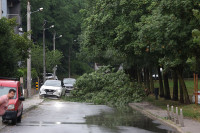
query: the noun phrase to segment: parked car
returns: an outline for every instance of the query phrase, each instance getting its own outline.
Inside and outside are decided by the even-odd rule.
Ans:
[[[52,96],[50,97],[57,96],[55,97],[60,98],[62,94],[63,89],[62,86],[61,81],[59,80],[46,80],[44,84],[41,86],[39,94],[40,98],[48,96]]]
[[[51,79],[55,78],[54,77],[54,74],[52,73],[46,73],[46,78],[45,76],[46,80]]]
[[[25,98],[21,95],[23,95],[23,91],[21,85],[20,87],[20,83],[17,79],[9,78],[0,78],[0,96],[8,94],[9,90],[12,89],[16,90],[16,94],[15,94],[14,98],[9,100],[8,107],[5,113],[2,117],[2,122],[6,122],[7,120],[11,120],[14,125],[18,122],[21,122],[23,111],[23,102],[21,102],[25,100]]]
[[[64,91],[62,92],[68,93],[72,90],[74,89],[74,85],[76,81],[76,79],[72,78],[64,78],[63,81],[63,85]]]
[[[54,78],[54,74],[52,73],[46,73],[46,78],[45,76],[46,80],[47,80],[51,79],[58,80],[58,78],[55,74],[55,79]]]

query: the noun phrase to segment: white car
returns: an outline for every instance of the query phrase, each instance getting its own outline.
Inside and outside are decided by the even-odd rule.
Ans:
[[[60,80],[46,80],[44,84],[41,86],[39,94],[40,98],[42,97],[51,96],[57,96],[55,97],[60,98],[62,95],[63,90],[62,85]]]
[[[63,85],[64,91],[63,92],[67,93],[74,89],[74,85],[76,81],[76,79],[72,78],[64,78],[63,81]]]

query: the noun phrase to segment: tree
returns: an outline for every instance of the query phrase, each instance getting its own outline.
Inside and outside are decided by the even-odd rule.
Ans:
[[[55,25],[54,29],[52,29],[46,30],[46,47],[50,52],[53,48],[53,42],[52,42],[54,30],[57,34],[58,35],[62,34],[63,36],[62,38],[56,39],[56,49],[63,53],[63,57],[64,57],[61,61],[61,65],[57,66],[59,67],[57,72],[61,75],[67,75],[68,67],[68,63],[67,59],[69,54],[68,50],[70,46],[71,51],[70,53],[72,58],[71,58],[73,62],[73,60],[77,60],[76,58],[76,54],[79,50],[79,44],[78,39],[77,39],[81,29],[80,27],[81,23],[81,16],[79,12],[79,11],[84,5],[85,2],[82,0],[75,0],[71,1],[67,0],[30,0],[31,6],[31,10],[34,11],[41,7],[45,9],[41,12],[31,14],[32,32],[32,39],[36,44],[37,45],[42,46],[42,34],[43,24],[44,20],[47,20],[46,28],[51,25],[53,24]],[[25,0],[21,1],[22,5],[22,16],[26,16],[27,1]],[[22,25],[25,30],[26,28],[26,17],[23,17],[22,21]],[[73,43],[73,40],[77,40],[76,43]],[[37,64],[32,64],[35,65]]]
[[[43,48],[42,48],[39,46],[35,45],[32,49],[32,64],[33,68],[35,68],[38,74],[38,75],[43,76],[41,75],[43,72],[43,58],[40,57],[43,57]],[[47,72],[51,72],[53,71],[52,68],[57,65],[60,65],[61,63],[61,59],[63,58],[63,54],[59,51],[58,50],[54,51],[49,51],[47,48],[46,51],[46,68]]]
[[[3,18],[1,19],[0,20],[0,60],[1,64],[0,69],[0,75],[3,76],[13,76],[15,75],[17,71],[18,65],[20,63],[26,58],[27,58],[28,53],[27,51],[30,46],[31,48],[32,43],[28,40],[26,36],[27,35],[25,32],[24,36],[21,36],[14,33],[14,27],[17,26],[16,21],[15,19],[9,19]]]

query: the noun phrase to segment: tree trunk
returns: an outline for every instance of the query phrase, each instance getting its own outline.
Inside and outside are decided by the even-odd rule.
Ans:
[[[149,71],[147,67],[146,71],[146,75],[147,87],[148,92],[150,93],[150,84],[149,75]]]
[[[141,75],[141,71],[138,67],[137,72],[138,83],[140,83],[141,85],[142,80]]]
[[[168,79],[168,75],[169,74],[165,73],[163,75],[164,80],[165,94],[164,95],[165,99],[171,99],[170,92],[169,84]]]
[[[144,79],[143,77],[145,89],[147,89],[147,80],[146,76],[147,78],[146,69],[145,67],[143,72],[144,74]]]
[[[184,102],[183,89],[181,85],[180,81],[179,79],[179,84],[180,96],[180,103],[184,103]]]
[[[173,100],[177,101],[178,99],[178,77],[175,71],[172,72],[173,82]]]
[[[160,67],[157,68],[158,70],[159,83],[160,95],[160,97],[164,97],[164,91],[163,86],[162,75],[160,71]]]
[[[183,90],[184,99],[186,104],[190,104],[190,101],[187,89],[183,78],[182,73],[181,74],[179,70],[176,71],[176,72],[178,76],[178,78],[180,82],[180,84]]]
[[[150,90],[152,94],[154,91],[154,82],[152,76],[152,68],[150,66],[149,72],[150,86]]]

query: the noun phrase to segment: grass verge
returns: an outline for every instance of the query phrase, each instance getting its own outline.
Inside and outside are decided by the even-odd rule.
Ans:
[[[188,104],[183,104],[179,103],[179,101],[166,100],[163,98],[159,98],[159,100],[155,100],[155,97],[152,95],[150,95],[143,100],[149,102],[152,104],[163,109],[167,110],[167,105],[169,104],[171,106],[173,105],[175,107],[181,108],[183,109],[183,113],[184,117],[190,118],[196,120],[200,122],[200,105],[190,104],[186,105]]]

